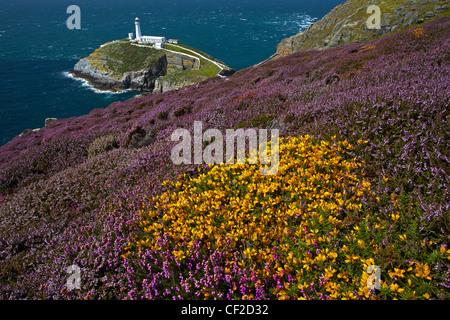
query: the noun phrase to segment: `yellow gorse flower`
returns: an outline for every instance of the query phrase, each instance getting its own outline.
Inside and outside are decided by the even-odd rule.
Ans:
[[[362,211],[362,206],[359,200],[364,193],[370,193],[370,183],[356,173],[361,166],[355,159],[346,160],[344,155],[354,148],[347,142],[316,142],[310,135],[280,139],[280,160],[278,174],[271,176],[261,176],[259,164],[216,165],[197,177],[165,183],[169,190],[159,196],[153,198],[143,208],[139,224],[141,232],[134,242],[128,245],[127,250],[169,250],[177,261],[182,261],[189,257],[197,240],[204,250],[212,250],[225,246],[240,255],[227,255],[225,271],[230,274],[232,266],[251,267],[257,276],[266,277],[274,274],[284,278],[290,275],[300,281],[311,269],[313,265],[322,266],[324,278],[350,282],[348,273],[340,273],[332,264],[342,261],[358,266],[361,260],[360,256],[350,252],[346,244],[341,248],[306,251],[299,247],[314,248],[318,243],[326,247],[341,230],[343,223],[343,211]],[[325,287],[331,298],[357,298],[354,293],[336,283],[328,282]],[[276,295],[281,299],[289,298],[288,292],[298,285],[291,285]],[[372,244],[362,240],[355,241],[360,248],[366,248]],[[272,253],[272,248],[277,248],[283,259],[278,261]],[[351,233],[360,231],[355,225]],[[209,294],[205,288],[202,292],[205,297]],[[323,226],[331,226],[326,231]],[[365,290],[362,295],[368,296]]]
[[[411,31],[416,38],[419,38],[423,36],[428,37],[429,37],[429,35],[425,33],[424,29],[422,28],[415,28],[417,29],[412,29]]]
[[[401,288],[400,288],[398,284],[394,283],[392,285],[391,283],[390,289],[391,291],[401,293],[405,290]]]
[[[430,269],[427,263],[424,264],[418,263],[416,265],[415,271],[416,269],[416,277],[421,278],[428,279],[426,280],[431,280],[430,273]]]

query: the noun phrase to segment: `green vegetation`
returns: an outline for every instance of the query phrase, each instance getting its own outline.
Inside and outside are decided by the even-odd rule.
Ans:
[[[149,44],[145,44],[133,45],[130,41],[125,39],[105,44],[89,56],[88,59],[93,67],[119,81],[125,72],[138,71],[150,66],[157,67],[160,60],[168,51],[163,50],[158,50]],[[176,85],[181,84],[190,84],[196,82],[200,82],[210,77],[215,77],[222,69],[207,59],[222,63],[209,55],[189,46],[178,44],[179,45],[164,44],[164,48],[171,51],[194,56],[200,59],[200,69],[192,70],[186,70],[168,71],[165,77],[160,77],[162,81]]]
[[[119,134],[117,133],[113,133],[95,139],[88,147],[88,158],[90,159],[95,157],[99,154],[110,151],[111,150],[119,148],[119,144],[118,139]]]
[[[394,12],[397,7],[406,2],[405,0],[384,0],[386,1],[382,1],[378,4],[382,12]],[[420,5],[420,12],[425,12],[432,11],[436,7],[436,3],[425,3],[421,2]],[[444,16],[448,15],[448,14],[450,10],[446,10],[444,11],[439,12],[441,13],[436,13],[436,17]]]
[[[423,13],[428,12],[432,12],[436,15],[432,19],[426,20],[428,21],[433,20],[437,18],[450,15],[450,9],[438,12],[433,11],[437,4],[435,3],[425,3],[421,2],[417,12],[420,18],[424,18]],[[387,1],[382,1],[377,5],[380,7],[382,14],[391,13],[395,12],[396,8],[397,8],[401,5],[407,1],[404,0],[385,0]],[[391,32],[391,34],[396,34],[404,31],[410,29],[415,26],[416,25],[407,26],[399,25],[396,29]],[[365,10],[360,10],[358,15],[361,15],[361,19],[367,19],[368,16]],[[382,35],[373,37],[373,39],[377,39],[382,38]],[[422,25],[417,23],[416,26]]]
[[[349,0],[336,8],[318,22],[314,23],[310,29],[293,36],[293,52],[321,49],[338,45],[358,42],[362,43],[381,38],[387,34],[396,34],[415,27],[419,27],[425,22],[429,22],[437,18],[450,15],[450,9],[443,10],[444,8],[436,10],[444,2],[431,2],[433,1],[414,3],[409,0],[374,0],[369,3],[365,0]],[[383,30],[369,30],[365,28],[365,23],[370,16],[367,12],[367,8],[369,4],[380,6],[382,17],[381,25]],[[288,53],[291,49],[288,45]]]
[[[133,45],[127,40],[121,40],[116,42],[107,44],[99,48],[88,57],[89,60],[93,66],[103,72],[108,73],[115,78],[122,78],[123,73],[131,71],[139,71],[149,66],[156,65],[161,57],[163,57],[164,52],[150,47],[140,47]]]
[[[178,43],[177,46],[179,46],[189,50],[191,50],[207,58],[217,62],[220,64],[226,65],[225,64],[225,63],[221,61],[216,59],[210,55],[203,52],[195,48],[191,47],[187,45]],[[167,48],[169,47],[167,46],[176,47],[174,46],[169,44],[165,44],[164,47]],[[191,54],[193,53],[191,52],[190,52]]]
[[[189,78],[194,78],[198,76],[208,77],[212,77],[216,76],[219,71],[220,73],[220,68],[216,65],[209,61],[203,58],[204,57],[216,61],[218,61],[208,55],[196,49],[183,45],[178,44],[177,46],[172,45],[168,44],[164,44],[164,48],[169,50],[186,54],[200,58],[200,70],[184,70],[178,73],[174,74],[175,77],[182,76],[186,76]],[[187,49],[192,50],[200,54],[197,55],[190,51],[184,50],[180,47]],[[182,72],[184,71],[190,71],[188,72]]]
[[[243,128],[248,128],[259,127],[259,126],[263,127],[267,127],[268,124],[275,119],[276,119],[275,115],[271,114],[261,114],[249,120],[245,120],[239,123],[236,128],[238,129]]]

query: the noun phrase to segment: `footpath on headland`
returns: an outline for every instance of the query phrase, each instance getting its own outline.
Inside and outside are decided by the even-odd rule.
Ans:
[[[191,55],[183,52],[170,50],[166,48],[162,49],[168,52],[169,52],[186,56],[197,60],[199,64],[199,70],[201,66],[201,59],[203,59],[213,64],[219,68],[220,69],[217,73],[217,77],[218,76],[222,78],[226,78],[227,77],[221,74],[221,72],[227,67],[223,64],[219,63],[218,62],[207,57],[193,50],[174,44],[169,44],[172,46],[180,49],[184,51],[188,51],[193,53],[195,55]],[[122,40],[114,40],[114,41],[106,43],[100,46],[101,47],[105,47],[103,46],[109,45]],[[148,45],[144,45],[133,43],[131,41],[131,45],[139,47],[149,47]]]
[[[184,47],[176,45],[177,44],[172,44],[170,45],[181,49],[187,51],[194,53],[196,55],[201,57],[201,58],[206,60],[212,63],[221,69],[219,71],[217,74],[219,76],[224,78],[226,76],[221,75],[220,73],[224,70],[225,66],[225,65],[219,63],[204,56],[205,55],[199,54],[199,53]],[[171,51],[169,50],[164,48],[164,50]],[[188,56],[190,55],[184,54]],[[173,52],[172,50],[171,52]]]
[[[173,53],[178,54],[184,55],[191,58],[197,59],[199,63],[199,69],[201,65],[201,59],[203,59],[215,65],[220,69],[217,74],[217,76],[224,78],[226,78],[227,77],[220,74],[223,70],[224,70],[226,66],[215,61],[193,50],[174,44],[170,44],[171,46],[176,47],[182,50],[192,52],[195,56],[185,53],[177,51],[170,50],[166,48],[163,48],[163,50]],[[141,45],[133,43],[132,43],[132,45],[140,47],[149,47],[145,45]]]

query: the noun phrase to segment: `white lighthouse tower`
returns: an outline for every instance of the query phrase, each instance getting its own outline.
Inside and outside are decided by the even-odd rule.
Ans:
[[[140,41],[142,40],[142,36],[141,31],[139,18],[136,17],[135,21],[136,35],[136,40]]]

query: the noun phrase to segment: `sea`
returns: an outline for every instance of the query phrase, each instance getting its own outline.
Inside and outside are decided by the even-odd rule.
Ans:
[[[151,35],[177,39],[182,43],[196,48],[224,62],[236,70],[247,68],[268,58],[276,52],[276,46],[282,39],[298,33],[325,15],[343,0],[127,0],[0,0],[0,146],[5,144],[26,129],[42,128],[46,118],[69,118],[89,113],[93,108],[104,108],[116,101],[124,101],[140,94],[134,91],[115,93],[95,90],[84,81],[70,77],[68,73],[78,60],[87,56],[102,44],[113,40],[126,38],[134,29],[134,19],[139,16],[143,35]],[[80,8],[80,29],[69,29],[66,22],[75,12],[67,10],[72,4]]]

